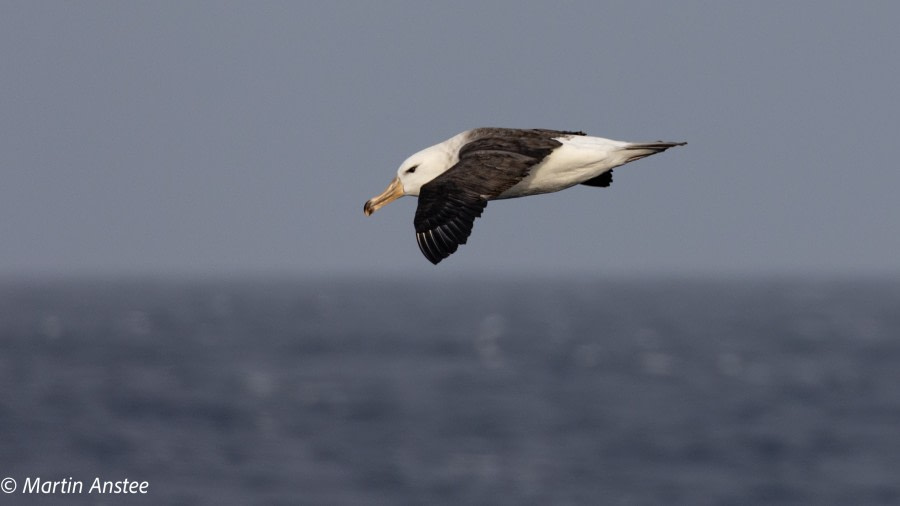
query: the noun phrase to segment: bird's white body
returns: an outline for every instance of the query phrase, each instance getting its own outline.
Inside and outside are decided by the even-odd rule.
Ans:
[[[554,192],[579,184],[634,159],[636,154],[635,150],[626,150],[632,143],[582,135],[566,135],[554,138],[563,145],[554,150],[545,160],[533,167],[527,177],[494,199],[505,199]],[[399,167],[398,174],[406,195],[417,196],[421,187],[456,164],[461,147],[468,142],[470,131],[466,131],[440,143],[424,149],[412,155]],[[407,173],[408,168],[417,167],[415,173]]]
[[[609,170],[627,162],[634,153],[628,154],[620,149],[630,143],[597,137],[583,136],[568,136],[556,138],[562,145],[556,149],[542,162],[533,168],[526,178],[502,194],[498,198],[511,198],[559,191],[596,177]]]

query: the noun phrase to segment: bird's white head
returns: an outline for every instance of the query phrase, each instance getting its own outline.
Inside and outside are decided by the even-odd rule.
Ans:
[[[451,167],[455,162],[451,153],[446,150],[442,143],[425,149],[414,154],[408,158],[400,165],[396,176],[384,192],[366,202],[364,209],[365,215],[370,215],[380,208],[392,201],[403,196],[418,196],[422,186],[436,178]]]
[[[443,149],[443,145],[436,145],[415,153],[404,161],[397,170],[397,178],[402,184],[404,191],[404,195],[418,196],[422,186],[436,178],[451,167],[451,156]]]

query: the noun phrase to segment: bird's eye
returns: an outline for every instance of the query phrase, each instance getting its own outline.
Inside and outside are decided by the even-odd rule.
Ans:
[[[406,172],[407,174],[414,173],[416,170],[418,166],[419,165],[416,165],[406,170]]]

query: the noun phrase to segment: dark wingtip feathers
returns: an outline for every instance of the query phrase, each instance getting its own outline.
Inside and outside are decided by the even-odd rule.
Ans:
[[[457,250],[458,245],[448,241],[439,229],[433,229],[425,232],[416,232],[416,238],[419,248],[422,253],[432,264],[436,265]]]

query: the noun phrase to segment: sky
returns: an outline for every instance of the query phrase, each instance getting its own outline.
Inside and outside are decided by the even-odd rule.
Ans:
[[[895,151],[900,141],[899,2],[517,2],[444,2],[0,1],[0,275],[216,275],[235,274],[441,276],[500,273],[523,275],[744,275],[821,274],[881,276],[900,274],[900,176]],[[553,194],[490,203],[467,244],[435,268],[418,252],[412,223],[416,200],[408,196],[365,218],[363,202],[384,190],[406,156],[469,128],[482,126],[573,129],[612,139],[688,141],[688,145],[618,168],[611,188],[577,187]]]

